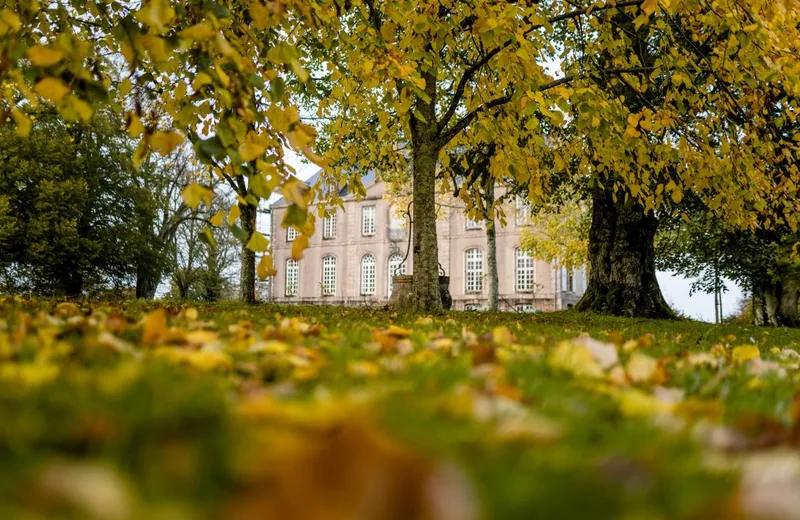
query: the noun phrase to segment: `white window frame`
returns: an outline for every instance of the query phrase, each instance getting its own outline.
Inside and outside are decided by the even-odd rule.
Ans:
[[[374,295],[376,290],[376,280],[377,264],[374,255],[367,253],[362,257],[360,267],[361,276],[360,279],[360,284],[361,294],[365,296],[370,295]]]
[[[299,291],[300,269],[299,261],[290,258],[286,260],[285,267],[285,296],[297,296]]]
[[[474,220],[467,216],[465,216],[465,222],[466,220],[465,229],[468,230],[475,230],[482,229],[483,227],[483,222],[480,220]]]
[[[372,205],[373,206],[362,206],[362,236],[374,236],[377,231],[377,213],[376,206]]]
[[[466,311],[480,311],[483,307],[479,304],[465,304],[464,309]]]
[[[335,211],[328,216],[323,218],[323,239],[332,239],[336,238],[337,226],[337,219]]]
[[[515,288],[516,292],[533,292],[535,289],[535,260],[528,252],[519,247],[515,249]]]
[[[533,303],[519,303],[515,305],[515,311],[519,313],[533,313],[537,311]]]
[[[297,230],[291,226],[287,228],[286,241],[289,242],[294,241],[298,235]]]
[[[323,296],[330,295],[334,295],[336,292],[336,257],[332,255],[327,255],[322,258],[322,282],[321,291]]]
[[[530,215],[531,207],[529,201],[525,199],[520,196],[516,196],[515,201],[515,224],[517,227],[521,227],[525,225]]]
[[[403,256],[396,253],[390,256],[387,265],[388,278],[387,291],[388,297],[391,297],[393,290],[393,277],[397,270],[399,275],[406,275],[406,264],[403,260]]]
[[[465,274],[465,293],[483,293],[483,287],[484,265],[483,252],[480,248],[471,248],[466,250],[464,254],[465,262],[464,270]]]

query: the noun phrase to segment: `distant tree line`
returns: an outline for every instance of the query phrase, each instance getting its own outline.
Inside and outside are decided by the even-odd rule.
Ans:
[[[94,295],[111,292],[152,299],[163,280],[171,280],[169,294],[176,297],[214,300],[230,294],[232,281],[228,273],[236,258],[230,254],[230,239],[222,228],[215,230],[213,240],[201,241],[201,232],[215,207],[192,210],[181,201],[181,192],[196,174],[192,153],[179,148],[167,157],[151,157],[136,169],[132,161],[136,143],[127,135],[123,117],[112,111],[100,111],[87,123],[67,123],[56,112],[45,110],[30,115],[36,122],[28,137],[19,136],[12,125],[0,130],[0,292],[52,297]]]

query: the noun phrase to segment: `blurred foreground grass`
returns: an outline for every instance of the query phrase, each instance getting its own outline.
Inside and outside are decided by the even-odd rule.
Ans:
[[[798,331],[613,318],[567,312],[543,315],[451,313],[433,318],[372,309],[217,305],[62,303],[7,299],[0,301],[0,518],[5,519],[404,519],[621,519],[800,518],[800,420]]]

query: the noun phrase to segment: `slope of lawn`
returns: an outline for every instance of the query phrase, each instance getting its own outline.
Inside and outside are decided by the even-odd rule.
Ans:
[[[74,303],[40,302],[10,298],[0,301],[0,519],[24,519],[414,519],[625,519],[798,518],[800,507],[800,419],[798,330],[613,318],[569,312],[535,315],[454,312],[435,317],[400,314],[387,310],[333,307]]]

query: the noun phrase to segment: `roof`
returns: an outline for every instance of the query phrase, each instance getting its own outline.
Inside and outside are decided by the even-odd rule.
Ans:
[[[373,169],[369,169],[368,171],[361,175],[361,182],[364,187],[366,187],[374,183],[377,178],[377,172]],[[301,181],[309,187],[316,185],[320,180],[321,175],[322,177],[323,170],[320,169],[305,181]],[[344,197],[349,194],[349,190],[347,184],[341,187],[338,194],[340,197]],[[270,205],[270,207],[275,206],[288,204],[289,203],[282,197]]]

